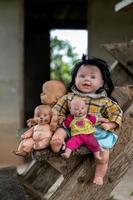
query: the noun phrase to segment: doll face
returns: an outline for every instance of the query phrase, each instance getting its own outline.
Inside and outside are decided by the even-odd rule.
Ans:
[[[58,94],[56,93],[55,92],[55,91],[44,88],[43,92],[41,94],[41,103],[43,104],[47,104],[52,106],[57,102],[58,98]]]
[[[42,109],[37,109],[35,112],[34,118],[37,123],[38,124],[42,125],[50,123],[51,116],[50,111],[49,109],[45,108],[40,108]]]
[[[43,104],[46,104],[52,106],[56,104],[59,98],[65,94],[66,93],[66,89],[64,84],[62,82],[55,80],[50,80],[52,81],[48,81],[43,84],[43,86],[42,90],[43,90],[40,96],[41,100],[42,105]]]
[[[86,115],[87,113],[87,107],[84,101],[75,99],[71,101],[71,106],[70,111],[73,116],[77,117],[81,117]]]
[[[78,90],[85,93],[95,93],[99,88],[103,86],[104,81],[103,81],[101,72],[99,68],[97,66],[93,65],[85,65],[87,66],[82,65],[79,70],[78,69],[77,75],[75,79],[75,84]]]

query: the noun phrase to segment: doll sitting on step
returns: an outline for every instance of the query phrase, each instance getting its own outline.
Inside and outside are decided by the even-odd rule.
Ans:
[[[65,95],[66,91],[66,88],[63,82],[58,80],[49,80],[44,83],[42,87],[42,92],[40,95],[41,103],[44,105],[40,105],[39,108],[45,108],[47,113],[47,109],[51,109],[61,96]],[[24,133],[21,137],[23,139],[20,144],[17,152],[14,153],[17,155],[24,156],[28,153],[32,151],[32,149],[36,149],[37,150],[48,147],[49,145],[50,139],[52,134],[51,130],[47,131],[49,132],[49,139],[48,137],[45,141],[45,144],[40,147],[36,148],[38,147],[34,144],[34,141],[32,137],[33,131],[37,124],[38,127],[38,122],[36,119],[36,114],[37,114],[39,118],[38,111],[38,106],[35,110],[35,113],[34,118],[27,120],[27,125],[32,129],[30,129]],[[48,123],[47,121],[47,127],[52,123],[53,126],[57,125],[59,120],[59,119],[57,116],[56,111],[50,111],[50,118]],[[43,137],[42,139],[42,143],[44,143]],[[41,140],[40,141],[41,143]]]
[[[34,150],[38,150],[47,148],[49,145],[50,140],[52,136],[52,132],[50,129],[50,124],[52,113],[51,107],[48,105],[40,105],[36,107],[34,111],[34,118],[33,118],[36,124],[37,125],[35,125],[21,135],[21,139],[22,139],[19,145],[18,150],[14,153],[17,155],[21,156],[25,156],[32,152]]]
[[[97,118],[93,115],[89,114],[87,114],[87,107],[86,102],[79,98],[74,98],[70,103],[70,113],[71,115],[65,119],[65,120],[63,123],[64,128],[70,128],[71,132],[71,136],[69,140],[67,141],[66,146],[65,152],[60,155],[64,156],[62,157],[69,158],[73,150],[75,150],[84,145],[92,152],[93,152],[95,159],[101,160],[100,151],[101,149],[99,144],[97,140],[94,135],[96,131],[95,127],[94,129],[94,124],[99,121],[102,122],[108,122],[108,120],[104,118]]]

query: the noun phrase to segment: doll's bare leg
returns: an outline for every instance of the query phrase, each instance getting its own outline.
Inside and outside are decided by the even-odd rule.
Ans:
[[[94,155],[95,159],[100,160],[102,160],[102,158],[100,154],[100,151],[96,151],[98,152],[94,152]]]
[[[33,147],[34,143],[33,139],[31,138],[26,138],[28,139],[23,139],[20,143],[17,151],[15,152],[14,153],[19,156],[25,156],[29,153],[32,152]]]
[[[101,155],[102,159],[101,160],[97,160],[96,167],[95,175],[93,180],[93,184],[94,183],[98,185],[103,185],[103,179],[107,172],[108,167],[109,155],[109,150],[107,149],[103,151],[101,151]]]
[[[64,143],[65,139],[67,136],[66,131],[62,128],[58,128],[55,132],[50,142],[51,147],[52,151],[56,153],[60,151],[61,148]]]
[[[51,137],[47,137],[42,140],[40,141],[35,141],[33,149],[34,148],[36,150],[43,149],[47,148],[49,146]]]
[[[66,148],[65,152],[61,154],[61,156],[68,159],[70,156],[72,152],[72,150],[68,148]]]

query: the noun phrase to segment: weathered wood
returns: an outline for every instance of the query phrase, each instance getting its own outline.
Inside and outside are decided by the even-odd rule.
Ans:
[[[116,67],[111,71],[112,79],[115,86],[120,86],[129,85],[133,84],[133,79],[132,77],[133,75],[126,70],[122,65],[121,63],[118,63]]]
[[[20,176],[20,178],[24,185],[29,195],[33,197],[31,198],[38,196],[38,200],[42,198],[43,198],[44,195],[54,183],[58,178],[60,175],[60,173],[50,165],[47,162],[43,161],[41,162],[35,162],[33,166],[27,172],[24,176]]]
[[[128,43],[120,43],[106,44],[102,45],[111,55],[123,65],[124,69],[131,73],[132,76],[133,74],[133,43],[132,41]]]
[[[114,91],[113,91],[112,95],[117,101],[119,105],[123,111],[124,113],[126,110],[130,105],[132,101],[133,95],[132,96],[133,87],[132,85],[128,85],[128,86],[119,87],[115,87]]]
[[[117,144],[111,154],[110,163],[110,168],[107,175],[105,179],[104,185],[102,187],[96,186],[90,182],[94,172],[94,163],[90,161],[92,160],[86,159],[85,159],[83,163],[71,174],[68,175],[60,187],[56,192],[50,199],[51,200],[82,200],[105,200],[113,189],[119,182],[120,180],[129,168],[131,165],[133,161],[133,129],[132,131],[133,123],[133,118],[132,114],[133,109],[133,105],[131,105],[131,106],[125,114],[124,119],[124,126],[123,124],[121,135]],[[82,177],[82,183],[81,182],[80,184],[78,180]]]
[[[123,0],[119,2],[115,5],[115,10],[116,12],[122,10],[129,8],[131,8],[133,5],[133,0]]]
[[[48,152],[46,150],[38,151],[34,152],[34,154],[35,158],[39,161],[46,161],[57,170],[62,174],[65,176],[71,171],[81,162],[82,162],[83,159],[86,154],[90,154],[86,148],[83,148],[78,151],[73,153],[71,157],[68,159],[64,159],[64,158],[59,155],[61,154],[56,154],[50,151],[50,153],[48,157]],[[81,156],[82,153],[82,158]]]

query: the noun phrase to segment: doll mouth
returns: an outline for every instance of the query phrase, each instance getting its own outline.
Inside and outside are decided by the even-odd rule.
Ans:
[[[89,88],[91,87],[91,84],[89,84],[86,83],[82,85],[84,86],[82,87]]]

